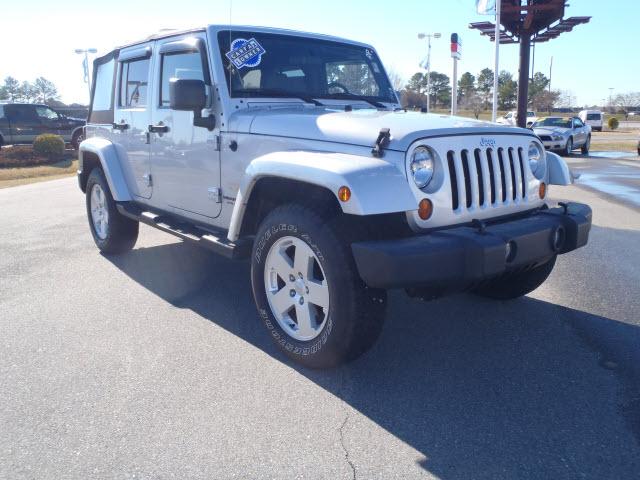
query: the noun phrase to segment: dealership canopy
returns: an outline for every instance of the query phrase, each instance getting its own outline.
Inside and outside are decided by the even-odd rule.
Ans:
[[[566,4],[566,0],[496,0],[501,2],[500,28],[499,39],[499,44],[520,44],[520,56],[518,106],[518,125],[522,127],[526,126],[530,50],[531,44],[545,42],[557,37],[561,34],[572,30],[575,26],[589,22],[591,17],[576,17],[564,18]],[[491,22],[470,23],[469,27],[480,31],[482,35],[490,36],[491,41],[495,41],[496,33],[496,24]]]

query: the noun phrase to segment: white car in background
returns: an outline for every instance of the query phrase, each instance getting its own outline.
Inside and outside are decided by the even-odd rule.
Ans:
[[[513,111],[507,112],[504,116],[497,119],[497,123],[505,125],[516,126],[517,124],[517,111]],[[535,122],[537,121],[537,117],[536,112],[532,111],[527,111],[527,127],[531,126]]]
[[[592,130],[601,132],[603,128],[604,120],[604,115],[602,111],[596,110],[582,110],[578,116],[584,124],[589,125],[592,129]]]

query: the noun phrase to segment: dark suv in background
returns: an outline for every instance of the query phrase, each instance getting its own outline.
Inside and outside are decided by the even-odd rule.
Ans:
[[[66,143],[70,143],[76,150],[84,137],[84,127],[87,121],[80,119],[67,117],[46,105],[14,103],[10,104],[0,104],[0,145],[32,143],[38,135],[45,133],[60,135]]]

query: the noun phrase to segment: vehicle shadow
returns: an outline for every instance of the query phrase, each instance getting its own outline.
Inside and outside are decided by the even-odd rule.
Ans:
[[[390,294],[388,321],[379,342],[369,353],[353,363],[333,370],[315,371],[295,366],[279,352],[260,324],[252,299],[248,263],[230,261],[181,242],[137,249],[126,255],[109,258],[120,270],[158,296],[177,307],[189,309],[296,369],[299,373],[336,396],[424,456],[419,465],[441,479],[496,478],[632,478],[640,472],[638,445],[628,441],[629,435],[619,435],[631,426],[640,433],[640,398],[635,390],[613,395],[619,388],[613,357],[584,332],[601,329],[606,334],[640,345],[640,330],[634,326],[528,297],[510,302],[495,302],[464,294],[427,303],[407,298],[401,291]],[[368,445],[349,445],[347,436],[345,447],[366,453]],[[387,452],[379,450],[376,457],[384,459]],[[619,412],[624,409],[626,424]]]

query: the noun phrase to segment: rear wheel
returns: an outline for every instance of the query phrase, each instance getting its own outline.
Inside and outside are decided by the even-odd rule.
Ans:
[[[110,254],[123,253],[133,248],[138,237],[139,223],[122,215],[118,211],[101,168],[94,168],[89,175],[86,188],[86,207],[91,232],[97,246],[102,252]]]
[[[548,278],[554,267],[557,256],[554,256],[545,263],[527,271],[509,275],[493,281],[474,290],[476,294],[490,298],[504,300],[514,299],[526,295],[540,286]]]
[[[81,130],[73,135],[71,143],[74,150],[78,151],[80,143],[84,140],[84,136]]]
[[[380,334],[383,325],[386,303],[386,294],[384,290],[369,289],[359,277],[351,252],[348,227],[340,218],[325,218],[307,207],[292,204],[278,207],[265,218],[258,231],[252,255],[252,285],[255,302],[262,320],[278,347],[288,356],[299,363],[312,368],[324,368],[338,365],[356,358],[372,346]]]

